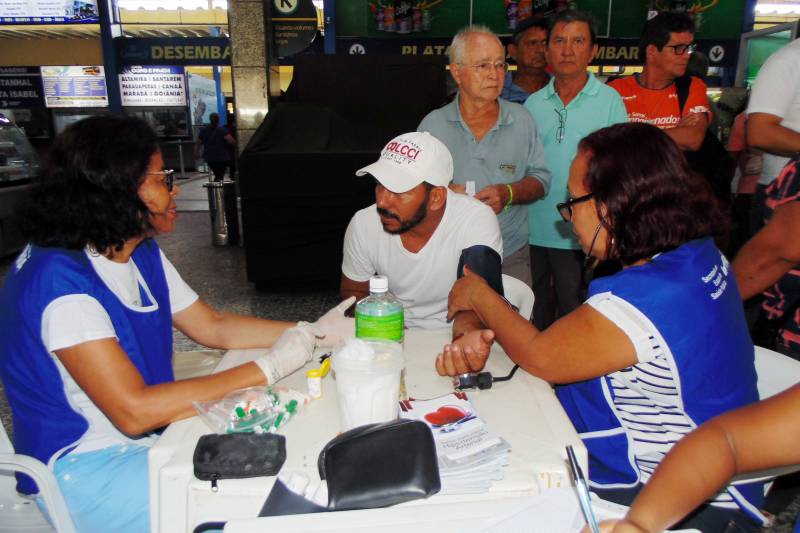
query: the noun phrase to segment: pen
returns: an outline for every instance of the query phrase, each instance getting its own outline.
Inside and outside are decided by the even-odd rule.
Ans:
[[[599,527],[590,503],[590,496],[587,481],[581,468],[578,463],[571,445],[566,446],[567,455],[572,475],[575,481],[581,509],[587,524],[593,533],[600,533]]]

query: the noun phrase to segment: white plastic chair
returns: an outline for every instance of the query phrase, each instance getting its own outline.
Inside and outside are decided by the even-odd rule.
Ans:
[[[529,321],[531,317],[534,303],[534,295],[531,288],[526,285],[525,283],[518,279],[502,273],[502,280],[505,296],[508,301],[517,308],[519,313]]]
[[[757,386],[760,399],[764,400],[781,392],[800,382],[800,361],[760,346],[755,346],[755,365],[757,376]],[[779,467],[772,469],[744,474],[735,477],[734,481],[751,480],[768,480],[778,476],[800,471],[800,464]]]
[[[757,384],[760,399],[763,400],[786,390],[800,381],[800,361],[760,346],[755,346],[755,365],[758,379]]]
[[[75,528],[56,480],[51,471],[40,461],[32,457],[15,453],[4,426],[0,435],[0,532],[31,533],[48,532],[75,533]],[[35,480],[47,508],[52,524],[46,519],[33,499],[17,493],[14,472],[25,473]]]

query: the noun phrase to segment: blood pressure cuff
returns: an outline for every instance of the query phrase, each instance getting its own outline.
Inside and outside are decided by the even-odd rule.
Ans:
[[[458,265],[457,278],[463,277],[463,266],[468,266],[470,270],[484,278],[486,281],[499,295],[504,296],[502,280],[502,259],[499,253],[490,247],[483,245],[476,245],[462,250]]]

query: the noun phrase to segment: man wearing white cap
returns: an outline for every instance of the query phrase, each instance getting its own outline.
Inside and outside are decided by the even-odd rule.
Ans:
[[[368,295],[368,281],[375,273],[389,277],[389,290],[404,304],[407,327],[434,328],[447,326],[447,296],[464,263],[486,278],[498,291],[502,291],[501,273],[502,241],[497,218],[488,206],[466,195],[454,193],[447,188],[453,177],[453,160],[445,144],[426,132],[412,132],[395,137],[385,146],[376,162],[356,172],[360,176],[370,174],[376,181],[376,203],[357,212],[350,221],[345,237],[340,291],[343,295],[361,298]],[[453,325],[454,340],[481,326],[475,315],[456,315]]]

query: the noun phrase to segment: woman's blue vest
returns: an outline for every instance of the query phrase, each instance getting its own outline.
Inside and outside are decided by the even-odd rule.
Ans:
[[[590,285],[589,296],[609,292],[632,305],[649,319],[664,339],[673,360],[671,367],[677,369],[679,398],[677,403],[696,426],[726,411],[758,401],[753,345],[746,325],[741,297],[729,264],[709,237],[687,243],[674,250],[660,254],[645,264],[628,268],[612,276],[595,280]],[[630,450],[631,437],[624,432],[613,403],[614,392],[609,376],[556,387],[557,395],[588,450],[591,485],[600,488],[634,487],[642,480]],[[741,494],[752,504],[759,506],[763,499],[763,483],[736,486],[740,494],[730,494],[750,515],[753,507],[741,499]]]
[[[96,273],[84,251],[27,246],[10,272],[0,293],[0,371],[13,417],[15,450],[19,453],[33,456],[45,463],[58,451],[78,444],[88,427],[87,420],[70,406],[57,366],[43,343],[41,334],[43,313],[48,304],[61,296],[85,294],[95,298],[108,313],[121,346],[148,385],[173,381],[172,360],[172,322],[168,288],[158,246],[150,238],[139,245],[132,256],[155,301],[151,301],[145,290],[140,286],[142,308],[128,308],[105,284]],[[36,492],[35,486],[30,479],[21,478],[18,488],[24,492]]]

